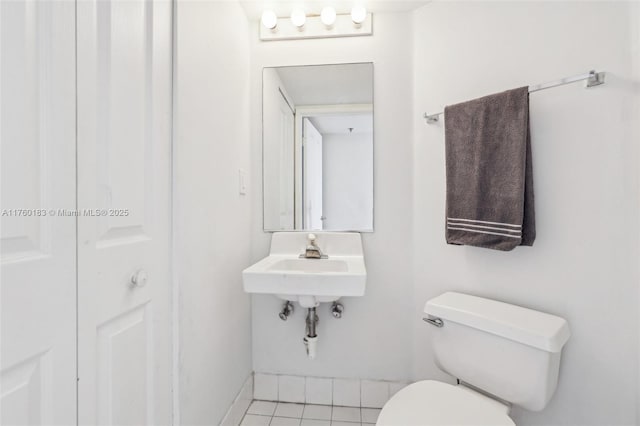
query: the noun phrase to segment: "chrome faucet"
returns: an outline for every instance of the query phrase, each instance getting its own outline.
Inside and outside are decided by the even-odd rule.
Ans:
[[[304,253],[300,255],[300,258],[313,259],[325,259],[329,257],[327,255],[323,254],[321,250],[316,243],[316,234],[310,233],[307,237],[308,243]]]

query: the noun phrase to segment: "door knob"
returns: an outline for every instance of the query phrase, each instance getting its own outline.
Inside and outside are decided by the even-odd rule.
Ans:
[[[132,287],[142,287],[146,285],[148,278],[148,276],[145,270],[141,269],[140,269],[134,273],[131,278],[130,282]]]

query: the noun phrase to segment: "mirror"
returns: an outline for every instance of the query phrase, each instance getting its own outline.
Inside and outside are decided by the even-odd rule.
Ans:
[[[373,231],[373,63],[358,63],[354,64],[279,67],[263,68],[263,210],[265,231],[298,230],[355,231]]]

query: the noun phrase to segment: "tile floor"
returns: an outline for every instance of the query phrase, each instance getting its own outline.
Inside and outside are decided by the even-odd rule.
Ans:
[[[374,425],[381,410],[377,409],[333,406],[260,401],[254,400],[242,420],[241,426],[361,426]]]

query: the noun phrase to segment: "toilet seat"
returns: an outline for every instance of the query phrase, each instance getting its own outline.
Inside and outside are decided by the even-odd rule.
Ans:
[[[507,414],[508,408],[500,403],[462,386],[456,386],[432,380],[426,380],[415,383],[404,388],[391,398],[383,408],[377,422],[377,426],[500,426],[515,426],[514,422]]]

